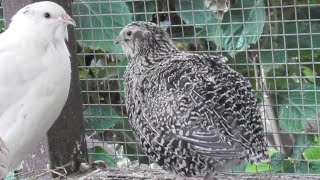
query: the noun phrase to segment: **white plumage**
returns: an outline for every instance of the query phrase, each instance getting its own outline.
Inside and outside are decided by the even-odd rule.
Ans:
[[[2,175],[6,174],[8,170],[7,171],[8,161],[8,150],[2,139],[0,137],[0,180],[2,176]]]
[[[6,175],[6,171],[11,169],[18,164],[32,151],[36,144],[40,141],[59,115],[68,97],[71,75],[71,71],[69,53],[65,41],[68,37],[67,28],[68,24],[75,25],[75,23],[61,6],[53,2],[45,1],[29,5],[19,10],[13,18],[9,27],[4,33],[0,35],[0,60],[1,64],[0,69],[0,137],[4,141],[0,143],[0,180]]]

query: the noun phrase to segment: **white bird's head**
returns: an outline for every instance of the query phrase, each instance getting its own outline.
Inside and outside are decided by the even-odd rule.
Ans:
[[[15,29],[15,31],[32,33],[38,36],[49,37],[54,38],[50,40],[57,39],[64,39],[68,40],[68,35],[67,26],[70,25],[74,26],[76,25],[75,21],[71,18],[61,6],[53,2],[47,1],[43,1],[41,2],[37,2],[26,6],[21,9],[13,16],[12,21],[8,29]]]

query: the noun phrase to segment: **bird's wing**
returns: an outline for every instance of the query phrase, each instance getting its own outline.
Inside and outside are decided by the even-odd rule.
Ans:
[[[172,128],[176,128],[177,133],[172,133],[168,136],[179,141],[187,147],[200,154],[211,156],[229,158],[238,158],[244,156],[246,143],[250,144],[252,130],[250,124],[253,120],[251,110],[256,106],[249,103],[256,103],[250,99],[251,93],[250,85],[244,80],[242,76],[223,64],[213,61],[209,59],[205,60],[200,56],[195,56],[188,60],[188,57],[182,60],[180,55],[176,60],[171,60],[168,66],[163,66],[159,77],[160,89],[167,89],[164,91],[156,92],[161,95],[155,95],[154,104],[158,104],[153,110],[154,114],[158,114],[158,117],[166,117],[168,122],[177,124]],[[259,128],[260,124],[257,121],[257,126],[251,126]],[[173,109],[169,113],[166,109]],[[171,97],[174,97],[174,102]],[[165,109],[161,110],[162,106]],[[168,127],[168,130],[173,129]],[[183,123],[185,127],[181,126]]]
[[[7,130],[14,124],[13,119],[5,119],[1,117],[10,107],[14,105],[26,95],[31,88],[34,80],[40,76],[42,71],[46,69],[42,63],[42,62],[38,60],[37,54],[41,57],[41,49],[38,53],[31,50],[28,51],[26,47],[21,47],[21,41],[14,40],[16,39],[10,36],[10,32],[4,32],[0,37],[0,64],[1,62],[0,71],[0,132],[0,136],[4,136]],[[15,112],[16,115],[19,112]]]
[[[174,137],[177,142],[182,141],[179,143],[175,143],[184,147],[190,149],[198,154],[206,156],[213,157],[216,159],[239,159],[245,157],[246,155],[244,147],[238,142],[227,141],[216,129],[211,130],[201,129],[192,130],[183,128],[178,131],[182,131],[177,134],[171,134],[171,138]]]

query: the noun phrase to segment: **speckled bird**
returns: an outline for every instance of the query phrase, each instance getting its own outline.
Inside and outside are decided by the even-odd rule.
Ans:
[[[122,29],[114,44],[121,44],[123,52],[129,60],[126,70],[124,83],[127,109],[130,123],[136,138],[149,158],[166,170],[172,171],[183,177],[200,176],[225,169],[235,164],[246,161],[257,163],[268,160],[267,147],[264,137],[264,132],[261,118],[257,106],[256,98],[249,82],[239,73],[230,68],[226,63],[227,58],[220,55],[208,55],[184,52],[177,49],[167,33],[160,27],[150,22],[133,22]]]

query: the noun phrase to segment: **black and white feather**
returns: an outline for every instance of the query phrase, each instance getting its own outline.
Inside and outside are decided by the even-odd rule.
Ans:
[[[261,118],[257,107],[256,98],[252,90],[250,83],[245,80],[243,76],[225,64],[226,58],[220,55],[203,55],[179,51],[174,45],[168,34],[161,28],[152,23],[144,22],[133,22],[125,27],[115,41],[121,44],[124,52],[129,60],[125,75],[125,86],[126,104],[129,115],[129,120],[134,133],[142,148],[152,161],[156,162],[162,167],[183,176],[201,176],[211,171],[218,171],[226,168],[236,162],[248,161],[256,163],[268,160],[266,143],[264,139],[264,132]]]

